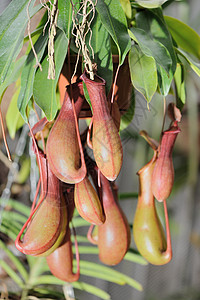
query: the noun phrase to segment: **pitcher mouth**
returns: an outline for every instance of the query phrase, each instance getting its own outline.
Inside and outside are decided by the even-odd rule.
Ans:
[[[88,84],[92,83],[94,86],[94,84],[99,85],[105,85],[106,83],[106,81],[101,77],[95,74],[94,80],[92,80],[89,78],[88,77],[85,69],[83,73],[80,77],[80,79],[84,81],[85,82],[90,83]]]

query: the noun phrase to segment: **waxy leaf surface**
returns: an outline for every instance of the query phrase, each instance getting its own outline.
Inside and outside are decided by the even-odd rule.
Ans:
[[[138,46],[134,45],[131,49],[130,53],[129,54],[129,63],[131,75],[132,84],[139,92],[143,94],[147,101],[148,102],[150,102],[157,88],[157,79],[156,64],[154,58],[144,55]]]
[[[48,55],[44,58],[41,65],[43,70],[42,72],[38,69],[35,76],[33,87],[33,92],[34,100],[43,111],[49,121],[54,119],[57,112],[56,89],[57,84],[60,73],[65,59],[68,47],[68,41],[65,35],[61,30],[57,29],[57,33],[56,35],[54,47],[55,51],[55,80],[51,80],[47,79],[49,62],[47,61]]]
[[[108,0],[98,0],[96,6],[99,15],[102,22],[106,29],[109,33],[114,41],[118,49],[119,57],[119,64],[121,65],[123,62],[131,46],[130,38],[128,34],[126,17],[119,0],[112,1]]]

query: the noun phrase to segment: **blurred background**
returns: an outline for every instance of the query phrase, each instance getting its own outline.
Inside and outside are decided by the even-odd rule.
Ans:
[[[166,300],[181,299],[200,300],[200,171],[199,167],[200,155],[199,147],[200,143],[200,80],[189,67],[186,74],[186,87],[187,97],[186,104],[183,110],[182,122],[180,124],[181,132],[177,138],[173,154],[173,158],[175,170],[175,182],[172,194],[167,201],[172,238],[173,258],[171,262],[164,266],[141,265],[123,262],[118,265],[116,269],[124,272],[139,281],[143,286],[143,291],[139,292],[127,286],[120,286],[96,279],[89,279],[88,283],[92,283],[108,292],[114,300],[122,299],[139,300]],[[152,151],[144,140],[139,135],[139,130],[145,130],[155,139],[159,140],[163,117],[163,100],[158,94],[154,96],[148,110],[145,99],[137,92],[135,98],[135,115],[129,127],[122,132],[124,155],[123,167],[117,182],[119,193],[132,193],[138,191],[138,179],[136,174],[139,169],[151,159]],[[187,1],[177,1],[164,10],[164,14],[177,18],[186,23],[200,34],[200,0],[189,0]],[[0,158],[0,192],[4,192],[7,181],[7,176],[10,164],[4,156],[5,150],[2,142]],[[133,222],[137,199],[123,199],[120,203],[128,218],[129,222]],[[12,197],[22,198],[26,202],[30,192],[30,188],[28,184],[23,185],[23,189],[17,184],[12,184]],[[5,96],[2,105],[2,110],[5,115],[12,92],[12,87]],[[15,140],[7,139],[12,153],[15,153],[18,140],[18,135]],[[95,300],[96,297],[77,292],[77,298],[83,300]],[[10,1],[0,0],[0,14]],[[16,288],[9,279],[2,279],[12,290]],[[164,224],[162,205],[157,205],[160,217]],[[174,102],[174,98],[172,94],[166,99],[167,103]],[[165,129],[169,127],[169,120],[166,118]],[[135,247],[133,240],[131,245]]]

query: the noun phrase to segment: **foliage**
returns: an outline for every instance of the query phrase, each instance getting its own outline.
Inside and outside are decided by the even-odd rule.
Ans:
[[[176,19],[165,15],[165,7],[174,1],[164,1],[152,0],[148,7],[144,1],[122,0],[109,1],[105,0],[98,0],[95,7],[95,16],[88,30],[92,32],[92,36],[85,38],[91,60],[94,53],[94,61],[97,65],[97,73],[107,81],[106,90],[108,94],[112,85],[114,74],[112,57],[118,54],[119,62],[119,67],[124,64],[127,56],[133,88],[130,106],[122,118],[121,131],[128,127],[134,116],[134,88],[144,96],[148,104],[157,92],[164,98],[173,91],[177,106],[182,109],[186,101],[186,94],[185,90],[186,80],[185,72],[188,66],[200,77],[200,37],[191,27]],[[7,125],[11,138],[15,137],[16,132],[29,118],[29,113],[37,104],[49,121],[54,120],[60,107],[57,100],[58,82],[66,56],[70,60],[73,55],[78,53],[75,44],[75,38],[72,34],[73,22],[73,1],[58,0],[58,11],[57,30],[54,42],[55,79],[47,79],[49,63],[48,48],[50,27],[48,20],[49,13],[52,9],[52,5],[47,3],[48,14],[45,10],[35,30],[31,32],[31,36],[37,56],[37,61],[29,41],[26,53],[19,58],[23,46],[29,40],[28,36],[24,36],[25,30],[29,21],[27,9],[31,19],[37,12],[42,11],[42,4],[34,5],[36,1],[20,0],[12,0],[0,17],[0,103],[2,100],[5,92],[11,84],[15,82],[15,91],[11,100],[6,118]],[[28,264],[28,271],[2,241],[0,245],[15,266],[18,272],[14,272],[8,264],[0,260],[1,266],[20,287],[22,291],[22,300],[28,293],[47,297],[53,293],[50,286],[56,284],[61,286],[65,283],[46,273],[48,269],[43,258],[36,258],[26,257]],[[81,265],[81,275],[104,279],[122,285],[127,284],[139,290],[143,289],[138,282],[114,269],[82,260]],[[8,204],[11,210],[4,210],[1,232],[8,235],[13,241],[29,213],[29,209],[20,203],[9,200]],[[109,295],[105,292],[84,282],[72,283],[74,288],[80,289],[98,296],[102,299],[109,299]],[[95,247],[87,245],[88,241],[84,236],[78,236],[80,254],[86,254],[97,255],[99,250]],[[125,255],[125,260],[145,265],[143,258],[132,249]],[[75,227],[88,226],[87,222],[76,216],[73,223]],[[55,298],[60,299],[64,296],[54,291]],[[44,289],[38,284],[49,285]],[[41,63],[42,71],[38,68]],[[121,196],[126,199],[126,194]]]
[[[48,273],[49,268],[44,257],[37,257],[25,256],[28,264],[28,270],[21,261],[21,260],[12,253],[3,241],[0,241],[0,248],[4,250],[6,254],[17,270],[16,272],[4,261],[0,259],[0,265],[5,271],[22,290],[19,294],[21,294],[22,299],[26,299],[27,295],[31,293],[31,296],[40,292],[42,296],[42,287],[44,284],[47,288],[45,297],[53,295],[51,290],[48,295],[48,289],[52,285],[62,286],[66,284],[65,282],[56,278]],[[81,255],[80,269],[81,275],[92,277],[99,278],[120,285],[124,285],[126,284],[140,291],[142,288],[141,284],[137,281],[113,268],[105,266],[99,263],[94,263],[84,260],[84,254],[98,255],[98,247],[88,245],[89,242],[85,236],[81,235],[77,235],[77,239],[79,244],[79,252]],[[30,213],[30,209],[25,205],[14,200],[10,199],[7,204],[7,206],[2,215],[2,223],[0,229],[0,231],[9,237],[13,241],[16,239],[18,232]],[[97,296],[101,299],[110,299],[109,294],[97,287],[91,285],[83,281],[79,281],[71,284],[75,289],[79,289]],[[134,250],[130,249],[127,253],[124,259],[130,262],[145,265],[148,263]],[[84,221],[76,212],[72,222],[77,231],[79,227],[88,226],[88,222]],[[57,298],[55,299],[60,299],[60,293],[54,293]],[[76,261],[74,261],[74,266],[76,266]],[[72,249],[75,253],[75,248]]]
[[[200,38],[194,30],[179,20],[163,15],[163,10],[161,6],[151,9],[147,9],[132,1],[99,1],[96,6],[96,16],[91,25],[92,36],[89,42],[94,52],[94,59],[98,66],[98,74],[106,79],[108,92],[110,88],[113,74],[111,58],[113,54],[119,54],[119,65],[123,64],[125,58],[128,54],[132,82],[133,86],[150,102],[157,90],[164,96],[169,93],[173,79],[176,78],[175,83],[176,87],[178,73],[177,68],[184,72],[185,66],[185,60],[199,76],[200,71],[199,64],[194,61],[195,56],[198,60],[200,56]],[[72,52],[76,51],[71,33],[72,25],[72,7],[70,1],[58,1],[59,14],[57,24],[58,28],[54,46],[55,56],[56,76],[55,80],[47,80],[48,64],[47,42],[48,38],[48,25],[44,35],[41,29],[47,21],[46,13],[36,29],[32,34],[35,49],[38,59],[42,66],[43,71],[35,67],[36,61],[33,51],[30,46],[27,54],[21,58],[16,60],[17,55],[20,51],[23,43],[27,41],[27,37],[23,36],[25,26],[28,22],[26,9],[28,1],[20,1],[20,7],[17,0],[13,0],[1,16],[0,48],[1,52],[1,96],[11,83],[21,77],[21,87],[17,97],[18,108],[24,120],[27,121],[27,106],[33,98],[49,120],[54,119],[58,108],[56,100],[56,89],[57,83],[67,51],[69,38]],[[33,8],[34,0],[28,10],[31,17],[41,9],[41,5]],[[177,102],[180,107],[184,104],[184,99],[179,94],[181,88],[177,88]],[[15,43],[14,52],[8,51],[11,39]],[[8,126],[13,137],[13,129]],[[18,7],[17,11],[12,7]]]

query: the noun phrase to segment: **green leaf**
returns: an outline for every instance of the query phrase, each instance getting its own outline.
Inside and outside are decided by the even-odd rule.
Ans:
[[[25,122],[27,122],[26,108],[27,108],[28,103],[31,98],[33,94],[33,86],[34,78],[36,71],[36,66],[35,68],[36,63],[36,59],[33,53],[32,48],[26,60],[24,67],[22,71],[21,80],[21,88],[17,103],[18,107],[19,110]],[[48,38],[48,31],[47,29],[44,37],[42,33],[41,34],[34,46],[38,57],[39,63],[41,60],[47,44]],[[37,72],[41,72],[40,70]]]
[[[42,63],[42,67],[43,71],[37,70],[34,81],[33,88],[33,92],[34,100],[43,111],[49,121],[53,120],[57,112],[56,89],[57,84],[62,67],[66,56],[68,45],[68,41],[64,33],[58,28],[56,35],[54,49],[55,47],[55,74],[56,72],[55,80],[51,80],[47,79],[48,71],[48,65],[47,56],[43,59]]]
[[[30,214],[30,208],[24,204],[16,200],[10,199],[9,199],[7,203],[7,207],[11,207],[13,209],[23,214],[28,217]],[[0,198],[0,204],[4,202],[4,199],[2,198]]]
[[[90,43],[92,48],[94,52],[94,60],[97,65],[97,74],[103,78],[106,82],[106,91],[108,95],[108,93],[110,89],[112,84],[113,68],[112,57],[110,40],[108,31],[106,29],[102,24],[99,15],[96,15],[95,19],[92,24],[91,31],[92,29],[92,35]],[[89,40],[87,43],[89,49]]]
[[[118,284],[123,285],[126,283],[124,282],[126,281],[122,280],[122,273],[113,269],[110,267],[109,267],[95,263],[88,261],[84,261],[82,260],[80,261],[81,273],[87,275],[86,269],[87,270],[90,271],[94,271],[101,274],[99,278],[103,279],[108,278],[108,281],[114,282]],[[90,275],[88,275],[88,276],[92,276]],[[83,271],[84,273],[81,272]],[[89,272],[88,274],[90,274]],[[75,264],[76,266],[76,263]]]
[[[193,61],[189,56],[189,55],[182,50],[178,49],[176,49],[177,53],[181,55],[189,64],[190,66],[196,74],[200,77],[200,64]]]
[[[138,193],[119,193],[118,198],[119,196],[119,200],[134,198],[138,198]]]
[[[103,290],[98,288],[93,285],[90,285],[90,284],[78,281],[79,282],[76,282],[72,283],[72,284],[74,288],[82,290],[86,292],[94,295],[102,299],[107,300],[111,299],[109,294],[104,291]]]
[[[149,263],[137,252],[135,251],[137,250],[132,249],[131,247],[126,254],[124,258],[124,260],[126,260],[132,262],[137,263],[141,265],[146,265]]]
[[[65,34],[68,40],[71,36],[72,22],[72,6],[70,1],[63,0],[59,0],[58,3],[58,9],[59,11],[57,25]],[[78,5],[77,3],[76,8],[77,9],[78,9],[77,5]]]
[[[31,32],[31,36],[33,43],[34,44],[39,37],[43,31],[44,28],[44,24],[40,26],[36,28],[36,29]],[[29,42],[29,35],[26,35],[24,38],[24,45],[27,42]],[[28,45],[28,50],[27,52],[29,53],[31,49],[31,44]]]
[[[28,278],[28,273],[25,268],[21,262],[7,247],[3,242],[3,241],[0,240],[0,248],[3,249],[9,258],[13,263],[17,269],[17,271],[21,274],[22,278],[26,281]]]
[[[132,89],[130,105],[127,111],[121,116],[120,125],[120,131],[121,131],[127,128],[128,126],[131,122],[134,116],[135,110],[135,94],[134,89]]]
[[[160,91],[163,96],[167,96],[169,92],[173,78],[173,74],[171,73],[169,77],[168,73],[159,65],[157,65],[158,80],[158,84]]]
[[[169,73],[172,64],[172,60],[168,51],[165,46],[158,41],[154,39],[147,33],[143,30],[138,28],[131,28],[131,30],[129,30],[129,34],[139,45],[143,53],[147,56],[153,57],[157,63],[161,66]]]
[[[12,63],[11,65],[8,73],[5,80],[4,81],[0,86],[0,100],[1,102],[4,93],[7,87],[18,79],[21,73],[22,69],[23,66],[26,59],[26,56],[22,56],[22,57],[17,60],[17,61]]]
[[[86,236],[84,236],[76,235],[76,240],[77,238],[78,243],[89,243],[89,241]],[[74,236],[72,234],[71,239],[73,243],[75,240]]]
[[[73,226],[75,227],[90,226],[90,223],[84,220],[83,218],[79,217],[74,217],[72,223],[73,221]]]
[[[46,287],[43,288],[34,288],[34,292],[36,292],[39,299],[47,300],[50,299],[63,299],[63,300],[65,299],[63,293],[52,288],[55,288],[53,287],[50,289]],[[37,300],[38,298],[34,299]],[[39,292],[39,296],[38,294]],[[52,298],[53,297],[55,298]]]
[[[137,45],[133,45],[129,54],[129,64],[131,76],[131,80],[133,85],[139,92],[143,94],[147,101],[147,102],[151,102],[152,97],[156,91],[157,87],[157,71],[155,62],[154,58],[144,55]]]
[[[99,272],[98,269],[99,268],[93,269],[89,269],[81,268],[80,273],[80,274],[91,277],[97,278],[108,281],[109,282],[115,283],[119,285],[124,285],[125,283],[125,281],[121,278],[114,277],[109,274]],[[80,264],[81,266],[81,262],[80,260]]]
[[[148,35],[154,40],[161,43],[168,51],[172,62],[171,67],[167,73],[162,66],[157,64],[158,80],[158,84],[160,88],[161,93],[165,96],[169,93],[170,88],[176,68],[176,56],[174,50],[171,36],[169,32],[163,16],[162,11],[160,8],[149,10],[144,10],[140,12],[136,15],[136,21],[137,27],[145,31],[147,35]],[[168,60],[168,54],[165,59]]]
[[[75,282],[71,283],[74,288],[79,289],[84,291],[95,295],[101,298],[106,300],[111,298],[110,297],[107,293],[100,289],[95,287],[95,286],[79,281],[77,282]],[[49,284],[47,285],[53,284],[60,285],[64,285],[67,283],[51,275],[44,275],[39,277],[38,276],[36,283],[35,281],[35,285],[44,284]]]
[[[20,77],[16,85],[17,89],[13,95],[7,111],[6,116],[6,122],[10,137],[13,139],[15,138],[16,131],[23,126],[24,122],[24,121],[19,112],[17,105],[17,101],[20,91],[20,81],[21,83]]]
[[[160,6],[168,0],[135,0],[138,4],[146,8],[155,8]]]
[[[102,22],[106,29],[109,33],[114,41],[118,49],[119,57],[119,65],[123,64],[125,58],[131,47],[131,43],[130,38],[128,34],[126,17],[119,1],[119,0],[112,1],[108,0],[98,0],[96,6],[99,15]]]
[[[15,238],[16,238],[21,228],[21,224],[20,226],[19,222],[15,221],[16,220],[11,219],[11,215],[8,215],[5,219],[4,217],[3,224],[7,229],[7,230],[11,231],[16,235]],[[4,216],[6,213],[8,212],[4,212]]]
[[[3,221],[0,227],[0,231],[10,238],[11,240],[15,241],[15,240],[17,236],[17,234],[16,234],[7,227],[9,226],[6,226],[6,223],[5,225]]]
[[[7,75],[9,70],[19,53],[21,49],[23,44],[24,34],[27,24],[28,19],[27,14],[27,8],[28,0],[13,0],[6,9],[0,17],[0,25],[1,23],[0,33],[0,84],[4,81]],[[30,16],[34,15],[41,7],[41,4],[36,7],[33,7],[35,2],[36,1],[32,1],[29,7]]]
[[[172,36],[179,47],[195,56],[199,59],[200,59],[200,37],[197,32],[187,25],[179,20],[172,17],[166,16],[165,15],[165,20]]]
[[[131,19],[132,15],[132,11],[131,4],[130,0],[120,0],[120,2],[125,13],[126,14],[127,18]]]
[[[19,222],[23,224],[24,223],[25,223],[27,219],[26,217],[22,215],[17,212],[13,211],[8,211],[4,210],[2,214],[5,219],[10,222],[11,225],[13,225],[13,222],[17,221],[18,222],[18,226],[21,226],[21,224],[19,224]]]
[[[139,291],[143,291],[143,288],[141,284],[137,281],[133,279],[129,276],[125,275],[123,275],[123,279],[125,280],[128,285],[134,288]]]
[[[15,281],[20,288],[23,288],[24,285],[22,280],[21,279],[16,273],[5,261],[1,260],[0,261],[0,265],[9,276],[10,277],[14,280],[12,281]]]
[[[86,261],[80,261],[81,273],[82,274],[89,276],[94,276],[98,278],[104,279],[108,281],[117,283],[123,285],[126,283],[127,284],[131,286],[140,291],[142,291],[142,286],[139,282],[124,274],[118,271],[114,270],[109,267],[105,267],[105,266],[94,263],[93,263]],[[117,280],[120,282],[115,282],[115,280]],[[74,262],[74,265],[76,265],[76,262]],[[96,271],[98,271],[97,273],[96,275]]]
[[[138,253],[134,250],[133,249],[129,249],[129,250],[126,254],[124,258],[124,260],[125,260],[137,263],[143,265],[147,265],[147,261]],[[91,254],[98,255],[99,253],[98,247],[90,246],[80,246],[79,244],[79,253],[82,254]],[[75,246],[73,246],[73,252],[75,253],[76,251]],[[96,267],[99,268],[99,265]],[[88,240],[85,242],[89,242]]]
[[[24,184],[28,178],[30,174],[31,162],[30,157],[25,157],[27,158],[24,158],[21,164],[21,167],[18,173],[16,178],[16,182],[19,184]]]
[[[177,67],[176,71],[174,75],[174,79],[176,91],[176,97],[177,107],[180,109],[182,109],[185,103],[186,97],[185,83],[184,72],[184,66],[181,64],[177,63]]]

